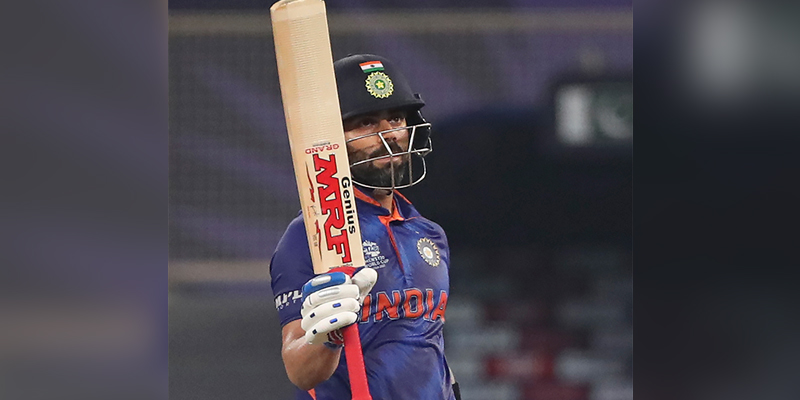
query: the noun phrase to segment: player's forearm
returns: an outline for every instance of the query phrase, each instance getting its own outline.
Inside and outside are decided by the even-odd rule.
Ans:
[[[291,382],[302,389],[307,390],[330,378],[338,367],[342,349],[334,347],[343,342],[338,330],[356,322],[362,305],[360,300],[364,298],[374,285],[377,279],[377,274],[373,269],[362,268],[351,277],[346,272],[336,271],[316,276],[303,285],[303,302],[301,310],[301,319],[294,320],[284,325],[282,334],[283,340],[282,354],[287,374]]]
[[[330,378],[338,365],[341,354],[341,349],[332,349],[320,344],[310,344],[305,341],[304,337],[300,337],[284,346],[282,353],[287,374],[291,382],[301,389],[308,390],[313,388],[320,383]]]

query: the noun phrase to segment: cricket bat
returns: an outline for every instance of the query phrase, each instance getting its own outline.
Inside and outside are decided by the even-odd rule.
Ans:
[[[333,65],[325,4],[322,0],[280,0],[272,5],[270,9],[281,93],[299,196],[315,274],[321,274],[337,267],[360,267],[365,265],[353,185],[350,172]],[[342,329],[352,396],[356,400],[370,400],[357,323]]]

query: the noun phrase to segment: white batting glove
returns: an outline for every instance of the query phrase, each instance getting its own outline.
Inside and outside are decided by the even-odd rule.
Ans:
[[[351,277],[342,272],[334,272],[318,275],[307,282],[302,288],[303,300],[301,311],[302,318],[301,326],[306,332],[305,337],[306,341],[312,344],[327,343],[337,346],[342,343],[338,330],[356,322],[363,301],[377,281],[377,272],[369,268],[363,268]]]

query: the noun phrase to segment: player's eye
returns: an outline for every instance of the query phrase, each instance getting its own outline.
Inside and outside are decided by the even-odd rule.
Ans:
[[[362,119],[358,124],[359,127],[369,127],[375,125],[375,121],[371,119]]]

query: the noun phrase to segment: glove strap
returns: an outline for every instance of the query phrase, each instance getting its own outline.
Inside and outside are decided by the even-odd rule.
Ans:
[[[328,333],[327,336],[328,340],[322,344],[326,345],[325,346],[333,350],[341,349],[344,344],[344,338],[340,330],[336,330]]]
[[[327,273],[336,272],[342,272],[346,274],[351,277],[356,273],[360,271],[360,270],[365,267],[355,267],[341,266],[343,267],[338,267],[330,269]]]

